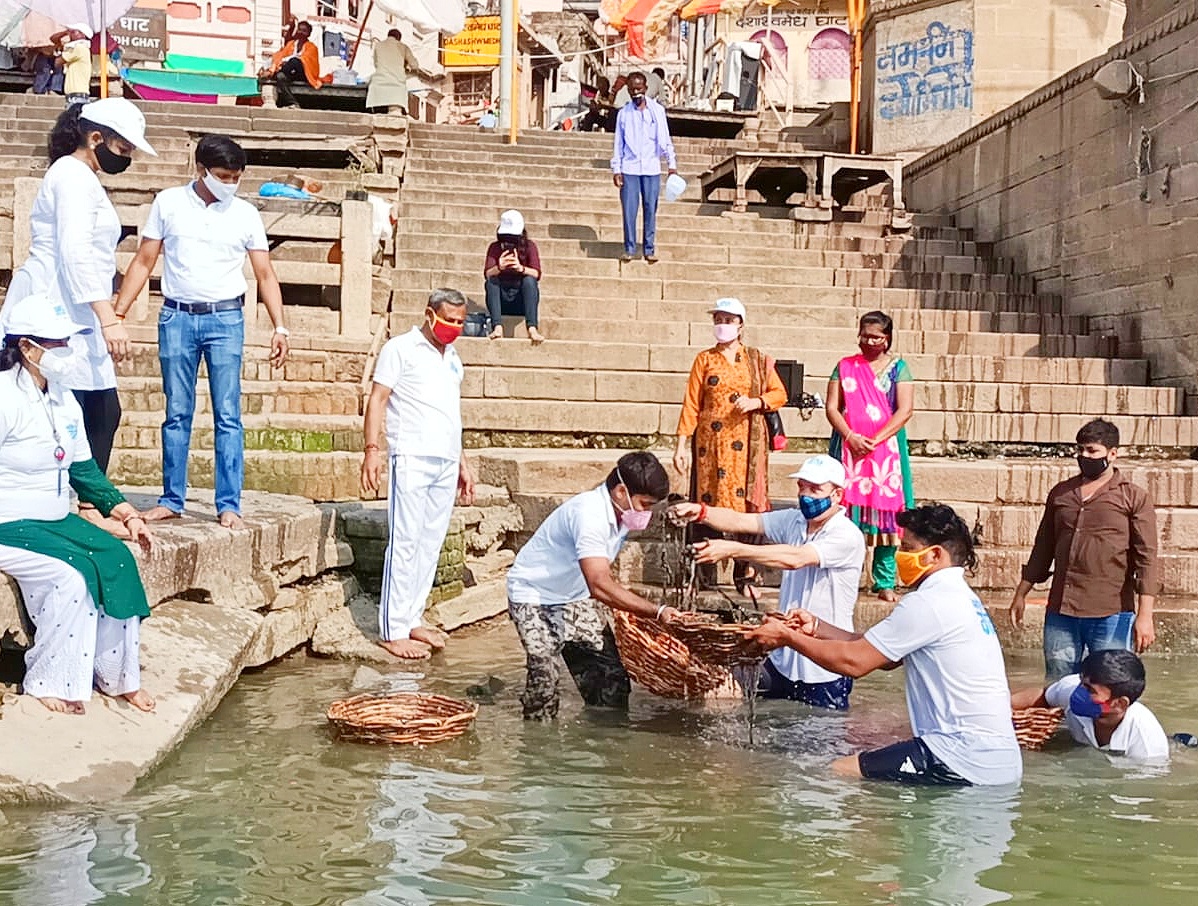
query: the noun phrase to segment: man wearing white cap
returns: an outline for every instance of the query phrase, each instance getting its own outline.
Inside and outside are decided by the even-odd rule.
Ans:
[[[54,303],[64,304],[71,320],[90,328],[90,334],[72,337],[71,346],[78,352],[76,368],[62,379],[62,385],[74,391],[83,411],[85,427],[97,465],[106,472],[120,416],[114,363],[128,354],[129,334],[113,311],[113,283],[116,270],[116,247],[121,235],[121,222],[96,173],[124,173],[135,149],[151,155],[155,153],[145,138],[145,118],[135,105],[124,98],[109,98],[74,106],[61,113],[51,133],[48,147],[51,161],[35,199],[30,218],[31,243],[28,257],[13,276],[7,297],[10,303],[38,292]]]
[[[64,89],[67,105],[87,103],[90,96],[90,84],[92,73],[92,62],[90,44],[94,31],[85,23],[75,23],[50,37],[63,64],[64,74]]]
[[[783,613],[802,608],[824,622],[852,632],[853,616],[865,555],[865,538],[845,513],[842,503],[846,475],[843,465],[830,456],[818,455],[806,459],[799,471],[789,476],[798,480],[798,507],[761,513],[744,513],[692,503],[679,504],[671,511],[675,519],[702,523],[722,532],[767,535],[770,545],[751,545],[717,538],[695,545],[697,563],[713,563],[730,557],[784,570],[779,602]],[[766,697],[790,699],[818,707],[846,710],[853,679],[830,672],[789,648],[778,648],[766,661],[761,691]]]
[[[496,240],[488,246],[484,268],[486,304],[493,326],[490,338],[497,339],[503,336],[502,318],[506,307],[510,312],[518,308],[524,317],[529,337],[535,346],[544,341],[544,337],[539,331],[538,309],[539,303],[539,279],[541,275],[541,262],[536,244],[529,239],[523,215],[515,209],[502,212],[496,234]]]

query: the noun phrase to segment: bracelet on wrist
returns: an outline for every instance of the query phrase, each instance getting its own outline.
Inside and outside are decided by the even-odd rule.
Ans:
[[[126,320],[127,315],[114,312],[114,317],[118,320],[116,321],[122,322]]]
[[[705,522],[708,514],[708,508],[705,503],[701,503],[699,512],[696,518],[696,522]]]
[[[111,327],[120,326],[120,321],[119,319],[116,321],[101,324],[101,329],[104,330],[111,328]]]
[[[661,604],[658,608],[654,618],[656,620],[660,620],[663,612],[667,608],[667,604]]]

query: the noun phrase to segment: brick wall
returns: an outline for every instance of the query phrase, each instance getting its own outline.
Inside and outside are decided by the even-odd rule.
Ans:
[[[1147,356],[1152,363],[1151,381],[1195,389],[1198,364],[1198,326],[1192,308],[1198,293],[1198,134],[1198,109],[1184,109],[1198,94],[1198,73],[1151,84],[1144,105],[1102,100],[1089,79],[1105,60],[1129,58],[1152,80],[1198,68],[1198,0],[1188,0],[1169,15],[1093,60],[912,164],[905,170],[904,189],[911,209],[956,214],[959,226],[975,228],[978,240],[996,243],[996,254],[1014,259],[1018,267],[1038,279],[1039,290],[1063,294],[1069,314],[1091,316],[1091,331],[1119,336],[1119,354]],[[1138,161],[1141,134],[1151,136],[1151,153]]]

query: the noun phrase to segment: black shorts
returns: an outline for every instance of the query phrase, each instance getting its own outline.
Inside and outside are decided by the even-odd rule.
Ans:
[[[970,786],[970,782],[956,773],[935,756],[921,738],[913,738],[879,749],[863,752],[858,755],[858,762],[861,773],[864,778],[889,781],[912,785],[943,786]]]

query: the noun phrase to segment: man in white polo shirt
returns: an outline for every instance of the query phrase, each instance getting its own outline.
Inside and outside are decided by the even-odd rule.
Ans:
[[[700,522],[720,532],[765,535],[772,544],[754,545],[719,539],[701,542],[695,546],[697,563],[713,563],[730,557],[783,570],[779,604],[783,613],[802,608],[830,624],[851,631],[865,553],[865,537],[846,514],[841,502],[847,475],[841,462],[827,455],[809,456],[798,472],[790,475],[798,484],[798,507],[756,514],[690,503],[676,505],[671,512],[675,519]],[[853,679],[828,670],[789,648],[773,650],[765,664],[759,691],[763,696],[798,701],[817,707],[847,710]]]
[[[788,646],[828,670],[854,677],[903,665],[912,739],[837,760],[832,768],[842,775],[910,784],[959,786],[1016,784],[1022,776],[1022,761],[1011,718],[1011,701],[1001,647],[987,611],[965,580],[965,570],[976,566],[972,537],[963,520],[948,505],[930,504],[899,513],[898,524],[904,533],[896,561],[899,582],[910,589],[889,615],[863,635],[834,626],[805,610],[794,611],[785,618],[769,619],[750,634],[765,651]]]
[[[373,493],[380,489],[382,466],[379,443],[384,424],[390,461],[388,496],[389,537],[379,602],[379,624],[382,648],[400,659],[422,659],[445,646],[445,635],[420,623],[435,576],[438,560],[452,514],[456,492],[466,506],[473,502],[474,481],[463,453],[460,393],[464,365],[452,345],[463,330],[467,303],[464,295],[453,289],[437,289],[430,295],[423,324],[389,340],[379,353],[364,417],[365,450],[361,474],[362,488]]]
[[[233,529],[242,527],[241,497],[244,475],[244,433],[241,417],[241,373],[244,345],[244,303],[247,285],[243,270],[247,255],[257,284],[257,292],[274,326],[270,355],[271,366],[282,367],[288,354],[288,329],[284,326],[282,293],[270,260],[266,232],[257,208],[235,195],[247,162],[244,150],[227,136],[206,135],[196,145],[197,178],[187,185],[167,189],[157,194],[142,233],[141,244],[123,280],[113,311],[122,320],[149,278],[159,255],[163,254],[162,289],[164,300],[158,323],[160,361],[167,413],[162,429],[163,495],[145,517],[150,521],[178,518],[185,509],[189,449],[196,404],[196,384],[201,358],[207,367],[215,433],[214,483],[216,509],[220,525]]]
[[[608,606],[667,622],[678,613],[673,607],[654,604],[623,587],[612,574],[611,567],[629,532],[644,530],[651,520],[653,507],[669,495],[669,478],[654,454],[640,450],[621,457],[602,485],[569,499],[550,514],[516,556],[507,578],[508,609],[527,654],[527,681],[522,700],[525,719],[550,720],[556,718],[560,703],[560,659],[564,660],[586,704],[594,706],[626,708],[631,684],[619,656],[609,623]]]

